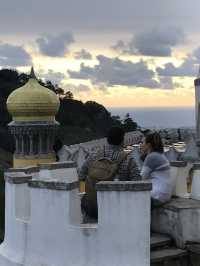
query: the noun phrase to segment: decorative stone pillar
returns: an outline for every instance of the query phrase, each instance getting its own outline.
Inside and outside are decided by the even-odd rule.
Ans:
[[[33,149],[33,135],[31,134],[29,135],[30,147],[29,154],[32,155],[34,154]]]
[[[16,154],[19,154],[19,137],[17,136],[15,136],[15,143],[16,151],[15,149]]]
[[[19,167],[31,165],[35,165],[39,163],[46,163],[55,161],[55,155],[52,147],[54,142],[56,132],[58,128],[58,124],[56,121],[52,122],[40,122],[30,123],[16,122],[14,121],[9,124],[10,133],[14,135],[15,139],[16,146],[16,150],[14,156],[14,167]],[[21,149],[19,148],[21,143]]]
[[[42,154],[43,149],[42,148],[42,135],[40,131],[39,134],[39,141],[38,145],[39,143],[38,152],[40,154]]]
[[[7,105],[9,113],[13,116],[13,121],[8,125],[11,133],[15,138],[16,148],[14,156],[14,168],[32,165],[36,165],[39,163],[55,162],[56,157],[51,147],[58,127],[59,123],[55,121],[55,117],[60,105],[58,97],[54,92],[43,86],[41,86],[37,80],[32,67],[29,81],[25,85],[18,89],[17,89],[10,94],[7,100]],[[20,144],[18,140],[20,140]]]
[[[183,161],[175,161],[171,162],[171,178],[173,178],[174,186],[173,196],[184,197],[189,197],[189,195],[187,189],[188,178],[189,174],[189,170],[187,166],[187,162]]]
[[[194,163],[193,168],[193,176],[192,181],[191,194],[191,198],[193,199],[200,200],[200,163]]]
[[[22,144],[21,149],[21,154],[23,154],[24,156],[25,152],[25,148],[24,137],[22,134],[21,142],[21,146]]]

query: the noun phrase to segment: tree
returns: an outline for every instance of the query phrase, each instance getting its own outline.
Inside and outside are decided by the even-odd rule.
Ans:
[[[131,118],[129,113],[128,112],[125,116],[123,123],[123,127],[126,132],[133,131],[135,131],[137,128],[137,123],[132,120],[132,118]]]
[[[72,92],[70,91],[66,91],[68,92],[64,92],[64,99],[73,99],[74,97]]]

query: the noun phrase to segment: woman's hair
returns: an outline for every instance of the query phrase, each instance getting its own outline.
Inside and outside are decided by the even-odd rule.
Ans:
[[[152,147],[152,151],[162,153],[164,152],[164,148],[162,140],[160,134],[157,132],[152,132],[154,133],[150,133],[145,136],[145,142],[146,144],[150,143]]]
[[[119,127],[112,127],[109,131],[107,136],[107,140],[109,144],[114,145],[119,145],[123,143],[125,133],[123,129]]]

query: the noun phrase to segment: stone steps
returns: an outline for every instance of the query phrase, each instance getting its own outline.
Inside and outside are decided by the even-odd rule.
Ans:
[[[165,235],[159,234],[152,234],[151,239],[151,266],[188,266],[188,252],[185,250],[179,249],[173,246],[173,242],[171,238]]]
[[[151,250],[152,250],[163,247],[168,246],[170,246],[172,243],[172,239],[169,237],[165,235],[153,233],[151,236]]]
[[[172,247],[168,248],[166,248],[158,250],[152,251],[151,252],[151,265],[153,266],[160,265],[164,265],[168,266],[168,265],[172,266],[174,265],[181,266],[187,265],[187,260],[188,252],[185,250],[180,249]]]

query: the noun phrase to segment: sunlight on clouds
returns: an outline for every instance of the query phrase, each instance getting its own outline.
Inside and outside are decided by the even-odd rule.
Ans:
[[[111,45],[118,39],[117,35],[113,37],[112,34],[104,34],[100,35],[93,35],[92,38],[87,36],[82,35],[76,37],[77,41],[71,48],[69,53],[64,57],[59,58],[57,57],[50,57],[41,55],[33,44],[31,46],[29,41],[26,49],[31,55],[36,74],[40,77],[39,71],[42,70],[46,73],[50,70],[62,73],[66,76],[62,81],[63,89],[69,90],[71,83],[75,86],[84,85],[88,87],[88,90],[80,91],[74,87],[72,91],[76,99],[82,100],[84,102],[89,100],[96,101],[108,107],[122,107],[126,106],[141,107],[152,107],[187,106],[194,106],[194,77],[174,77],[173,81],[175,89],[148,89],[146,88],[121,86],[105,87],[105,85],[95,84],[88,80],[80,79],[70,79],[67,70],[79,71],[82,62],[86,66],[93,67],[99,64],[99,62],[96,58],[97,55],[105,55],[106,57],[113,58],[117,57],[122,60],[126,61],[130,61],[134,63],[138,62],[142,60],[148,64],[148,68],[155,71],[156,67],[162,67],[167,63],[171,62],[177,67],[181,65],[185,56],[190,52],[190,49],[186,49],[184,45],[173,51],[173,56],[169,57],[157,57],[137,55],[120,54],[111,49]],[[82,49],[84,49],[93,55],[93,59],[87,60],[74,58],[75,53]],[[30,71],[30,67],[19,67],[18,70],[26,73]],[[124,40],[131,37],[124,33]],[[101,40],[106,41],[106,45],[105,46]],[[157,81],[159,76],[154,76]],[[96,41],[87,41],[92,39]]]

